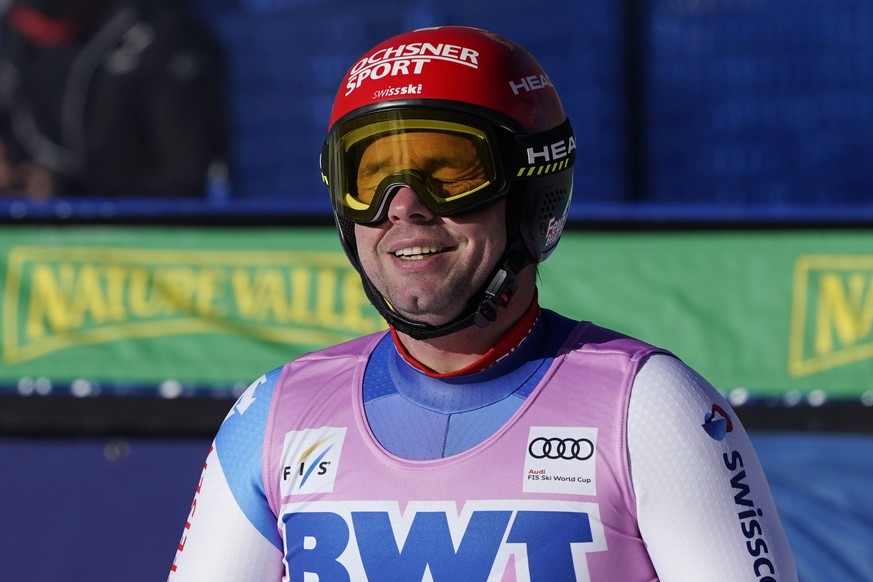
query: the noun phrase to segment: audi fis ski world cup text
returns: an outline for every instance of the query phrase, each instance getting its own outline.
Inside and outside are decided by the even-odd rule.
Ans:
[[[532,427],[528,438],[523,480],[523,491],[530,493],[543,493],[575,495],[596,495],[596,482],[597,430],[591,427]]]

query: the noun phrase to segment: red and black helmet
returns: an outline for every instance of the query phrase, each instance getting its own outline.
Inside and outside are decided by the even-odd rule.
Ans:
[[[475,322],[485,325],[512,294],[516,273],[529,264],[542,262],[555,249],[566,221],[572,190],[572,171],[576,147],[574,134],[552,82],[535,58],[523,47],[499,35],[476,28],[449,26],[416,30],[387,39],[367,52],[347,71],[335,99],[321,159],[322,177],[328,186],[342,244],[354,267],[361,273],[369,297],[390,324],[414,337],[432,337],[455,331]],[[395,313],[373,287],[359,263],[354,235],[354,223],[372,224],[384,221],[392,188],[398,182],[411,183],[422,200],[436,214],[447,216],[471,211],[503,198],[507,198],[507,248],[494,273],[457,320],[442,327],[407,320]],[[457,134],[472,143],[488,179],[474,187],[451,196],[430,190],[424,182],[406,172],[393,175],[364,194],[358,191],[355,177],[360,167],[362,150],[379,137],[423,130]]]

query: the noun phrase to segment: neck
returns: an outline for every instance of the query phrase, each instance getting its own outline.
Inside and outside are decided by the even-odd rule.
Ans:
[[[535,285],[520,287],[507,307],[503,308],[496,320],[483,328],[472,326],[446,336],[419,340],[393,330],[394,340],[404,358],[416,367],[433,376],[455,376],[485,369],[514,349],[524,338],[536,319],[539,310]]]

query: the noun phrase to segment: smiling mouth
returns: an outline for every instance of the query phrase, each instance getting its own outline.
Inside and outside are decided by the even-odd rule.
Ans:
[[[426,246],[416,246],[408,248],[399,249],[393,253],[394,256],[408,260],[420,260],[428,256],[440,253],[446,250],[442,247]]]

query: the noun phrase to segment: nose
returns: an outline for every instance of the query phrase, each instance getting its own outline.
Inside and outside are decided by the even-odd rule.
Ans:
[[[403,184],[397,186],[391,197],[388,209],[388,219],[394,223],[402,221],[413,222],[426,222],[432,220],[434,216],[433,212],[423,203],[417,193],[411,186]]]

